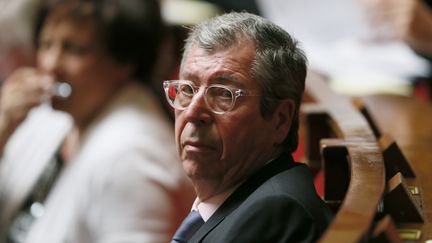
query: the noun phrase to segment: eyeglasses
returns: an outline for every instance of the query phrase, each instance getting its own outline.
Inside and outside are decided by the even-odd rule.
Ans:
[[[223,114],[233,109],[236,99],[241,96],[258,96],[258,95],[246,92],[247,91],[237,88],[230,88],[223,85],[216,84],[205,87],[204,94],[204,99],[206,103],[210,110],[216,114]],[[199,87],[193,85],[191,81],[185,80],[171,80],[167,81],[163,81],[163,85],[168,103],[174,108],[180,110],[184,110],[190,105],[195,94],[199,92]]]

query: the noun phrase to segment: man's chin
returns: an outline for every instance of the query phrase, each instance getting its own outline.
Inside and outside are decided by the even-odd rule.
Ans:
[[[186,160],[182,163],[184,171],[186,172],[187,176],[193,179],[201,177],[202,172],[201,171],[202,165],[200,165],[201,163],[194,160]]]

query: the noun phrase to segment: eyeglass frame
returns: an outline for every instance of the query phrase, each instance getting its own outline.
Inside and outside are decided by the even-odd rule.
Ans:
[[[209,109],[214,113],[220,115],[224,114],[230,111],[234,108],[237,98],[241,96],[262,96],[261,94],[257,94],[249,92],[247,90],[239,88],[232,88],[224,85],[218,84],[212,84],[204,87],[204,100]],[[230,107],[225,111],[215,111],[209,104],[207,100],[207,95],[208,89],[213,87],[217,87],[226,89],[231,92],[232,96],[232,101]],[[164,88],[166,98],[169,104],[175,109],[183,111],[187,109],[190,105],[183,107],[178,107],[173,104],[175,103],[171,101],[169,95],[169,84],[180,83],[189,85],[192,89],[193,93],[191,100],[192,102],[193,97],[198,93],[201,87],[194,85],[192,81],[188,80],[165,80],[163,83],[163,90]]]

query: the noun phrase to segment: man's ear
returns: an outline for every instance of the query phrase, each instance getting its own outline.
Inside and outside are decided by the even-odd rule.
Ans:
[[[295,106],[295,102],[291,99],[285,99],[280,102],[277,107],[274,114],[274,121],[275,127],[274,125],[275,131],[275,142],[278,144],[282,144],[282,143],[287,136],[291,128],[292,121],[294,116]]]

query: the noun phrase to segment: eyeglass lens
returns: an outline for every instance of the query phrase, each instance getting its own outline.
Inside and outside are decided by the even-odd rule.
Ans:
[[[226,88],[217,86],[211,86],[206,88],[205,95],[205,101],[212,110],[216,112],[225,112],[232,108],[231,107],[233,103],[233,95],[232,91]],[[190,104],[194,95],[195,91],[192,85],[188,84],[180,83],[175,84],[170,84],[168,87],[167,94],[169,99],[173,106],[179,109],[187,108]]]

